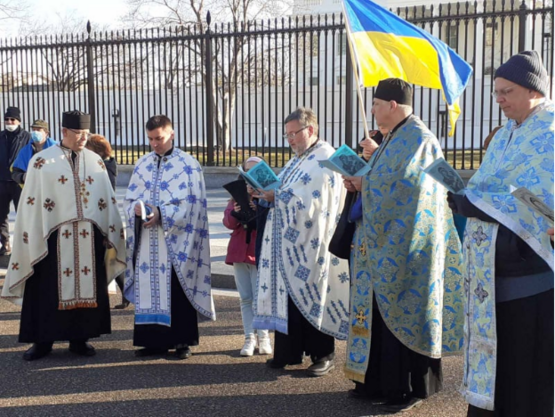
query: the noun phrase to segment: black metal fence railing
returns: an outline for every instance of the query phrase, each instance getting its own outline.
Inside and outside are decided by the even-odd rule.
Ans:
[[[75,108],[91,113],[94,131],[107,137],[113,145],[119,164],[132,164],[149,149],[144,127],[147,118],[155,114],[166,114],[173,120],[177,145],[196,156],[204,166],[235,166],[251,154],[262,155],[274,167],[282,167],[290,157],[290,151],[282,136],[284,118],[298,106],[312,106],[318,117],[321,137],[336,147],[344,143],[354,146],[363,135],[361,112],[356,95],[343,18],[338,14],[299,16],[237,24],[212,24],[209,17],[203,26],[95,32],[88,25],[86,34],[43,36],[0,41],[0,92],[2,109],[14,105],[21,108],[26,129],[36,117],[49,121],[54,139],[60,136],[61,112]],[[399,9],[395,12],[446,42],[474,67],[471,81],[460,100],[462,111],[454,137],[447,137],[447,113],[438,91],[415,87],[414,110],[440,139],[447,158],[459,169],[475,169],[482,159],[484,139],[494,127],[505,122],[501,111],[491,98],[493,72],[501,63],[520,50],[534,49],[541,53],[549,75],[553,80],[553,0],[534,1],[529,4],[512,0],[491,0]],[[363,102],[368,115],[371,105],[372,89],[363,89]]]

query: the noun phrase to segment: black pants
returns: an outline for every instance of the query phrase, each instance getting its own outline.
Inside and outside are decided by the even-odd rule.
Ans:
[[[128,303],[128,301],[124,295],[124,289],[125,277],[125,273],[122,273],[115,278],[116,283],[121,292],[122,296],[122,302],[123,304]]]
[[[274,361],[285,364],[289,364],[301,362],[304,354],[311,356],[312,361],[315,362],[324,358],[333,359],[334,353],[334,337],[326,334],[318,330],[303,316],[290,297],[288,297],[288,335],[275,331]]]
[[[9,241],[9,223],[8,218],[10,211],[10,203],[13,201],[16,211],[18,206],[22,189],[15,181],[0,181],[0,242],[4,248],[10,248]]]
[[[186,296],[180,284],[174,269],[172,267],[171,284],[171,326],[158,325],[154,324],[135,324],[134,328],[133,345],[141,347],[164,349],[172,349],[182,345],[195,346],[199,345],[198,313]]]
[[[516,300],[498,303],[496,307],[497,343],[497,363],[494,411],[489,411],[469,405],[468,417],[553,417],[554,389],[554,291],[550,290],[536,295]]]
[[[397,399],[407,397],[426,398],[442,389],[442,378],[441,359],[433,359],[413,351],[400,342],[394,334],[388,328],[381,315],[374,295],[373,303],[372,334],[369,366],[366,373],[364,384],[356,382],[356,390],[371,397],[380,398]]]

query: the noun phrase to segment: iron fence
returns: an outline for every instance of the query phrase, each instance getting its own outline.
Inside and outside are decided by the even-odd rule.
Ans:
[[[318,116],[320,136],[335,147],[345,143],[355,146],[364,131],[346,39],[343,17],[338,15],[292,16],[263,21],[211,24],[209,16],[202,26],[95,32],[88,26],[87,33],[0,40],[0,92],[3,109],[13,105],[21,108],[26,128],[36,117],[48,120],[54,138],[60,135],[61,112],[75,108],[92,114],[92,130],[107,137],[113,145],[119,164],[131,164],[149,149],[144,127],[149,116],[165,113],[174,121],[176,145],[196,156],[203,165],[234,166],[252,153],[264,156],[273,167],[282,167],[290,157],[290,151],[282,136],[284,118],[298,106],[312,107]],[[496,1],[445,4],[397,9],[396,13],[446,42],[474,67],[471,81],[461,98],[462,115],[457,123],[455,136],[448,138],[447,113],[439,92],[415,86],[414,110],[440,139],[447,157],[457,168],[475,169],[482,159],[484,139],[494,127],[505,122],[501,111],[491,98],[493,72],[501,63],[520,50],[534,49],[541,53],[549,75],[553,80],[553,0],[529,3],[500,0]],[[372,89],[363,89],[363,102],[368,115],[371,106]],[[370,116],[371,129],[375,123]]]

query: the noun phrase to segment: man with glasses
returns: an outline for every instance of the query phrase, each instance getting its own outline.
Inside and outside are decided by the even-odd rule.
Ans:
[[[115,196],[103,161],[97,154],[84,148],[89,134],[91,116],[77,111],[63,113],[61,143],[36,154],[29,162],[26,184],[22,192],[20,209],[16,218],[13,251],[1,297],[22,305],[19,342],[34,344],[22,357],[29,361],[39,359],[51,352],[55,341],[69,341],[69,351],[79,355],[92,356],[96,352],[87,340],[112,332],[107,284],[125,270],[125,242],[124,231]]]
[[[206,194],[202,169],[195,158],[174,146],[174,132],[171,121],[166,115],[158,115],[150,118],[145,125],[152,152],[140,158],[137,162],[126,193],[125,208],[128,216],[127,231],[127,268],[124,289],[125,297],[135,305],[135,320],[133,345],[142,347],[134,352],[137,357],[164,355],[171,349],[175,349],[175,358],[186,359],[192,355],[190,346],[199,345],[198,313],[210,319],[216,319],[211,289],[210,251]]]
[[[515,187],[525,187],[540,201],[552,208],[554,203],[554,104],[548,99],[550,79],[537,51],[525,51],[511,57],[495,71],[493,95],[508,121],[495,133],[479,169],[470,180],[464,195],[449,195],[449,203],[453,211],[468,218],[464,248],[466,301],[465,374],[461,391],[469,404],[468,417],[506,416],[553,416],[554,388],[554,262],[552,241],[549,236],[554,225],[515,198],[511,193]]]
[[[271,368],[278,369],[302,363],[304,355],[309,355],[313,364],[306,370],[309,376],[317,377],[325,375],[334,368],[334,356],[335,338],[345,340],[347,336],[349,313],[349,281],[347,261],[336,257],[327,250],[345,198],[340,175],[320,166],[319,161],[327,159],[335,152],[331,145],[319,139],[316,116],[310,108],[299,108],[285,119],[285,137],[295,154],[280,172],[281,186],[274,191],[258,190],[256,197],[263,199],[271,205],[267,218],[258,265],[258,285],[254,328],[276,330],[274,356],[266,364]]]
[[[19,153],[24,146],[28,144],[31,137],[29,133],[21,128],[21,114],[19,108],[15,107],[8,107],[4,118],[5,128],[0,134],[0,242],[2,246],[0,250],[0,255],[7,255],[11,254],[11,250],[8,218],[10,210],[10,203],[13,201],[15,209],[17,210],[21,192],[21,187],[12,179],[11,168]]]

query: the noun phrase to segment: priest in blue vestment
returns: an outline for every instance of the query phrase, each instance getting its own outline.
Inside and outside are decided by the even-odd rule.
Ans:
[[[350,323],[345,374],[357,383],[350,395],[380,404],[384,412],[404,411],[419,405],[423,400],[442,388],[441,357],[459,351],[462,346],[462,250],[451,212],[446,202],[446,190],[421,170],[443,156],[439,141],[417,116],[412,115],[412,87],[401,79],[388,79],[380,82],[374,94],[372,112],[381,132],[386,133],[383,141],[370,160],[371,170],[365,177],[345,177],[347,191],[360,191],[362,195],[362,210],[351,210],[351,219],[357,223],[351,254],[351,278]]]

